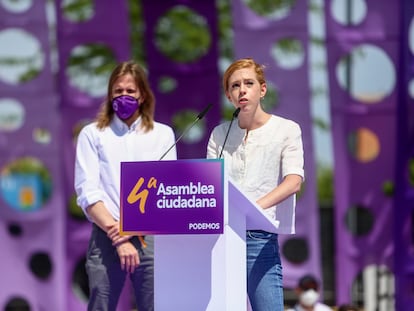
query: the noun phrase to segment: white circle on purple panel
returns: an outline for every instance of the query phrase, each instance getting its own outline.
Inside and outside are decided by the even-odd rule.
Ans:
[[[289,70],[296,69],[302,65],[304,60],[304,55],[305,57],[303,46],[301,41],[294,38],[282,38],[272,45],[271,52],[272,57],[277,63],[279,67]]]
[[[412,18],[409,27],[409,39],[408,37],[409,43],[409,47],[412,54],[414,54],[414,18]]]
[[[346,26],[351,25],[357,25],[361,23],[366,17],[367,13],[367,5],[365,0],[353,0],[349,1],[339,0],[333,0],[331,3],[331,13],[335,21],[339,22],[338,23]]]
[[[25,114],[25,110],[23,106],[20,102],[15,99],[11,98],[0,98],[0,131],[10,132],[18,130],[24,124]]]
[[[159,18],[155,29],[154,38],[155,45],[157,49],[171,60],[178,63],[190,63],[201,58],[209,52],[211,45],[212,38],[206,17],[198,13],[185,5],[176,5]]]
[[[33,140],[37,143],[45,145],[51,143],[52,137],[52,135],[49,129],[44,128],[40,127],[36,127],[35,129],[34,127],[32,134]]]
[[[63,0],[61,3],[61,8],[63,11],[63,16],[68,20],[74,22],[82,22],[90,20],[94,16],[95,12],[94,7],[94,0],[85,0],[81,1],[77,0]]]
[[[117,64],[117,63],[112,50],[106,46],[107,45],[91,43],[93,44],[88,44],[76,46],[71,52],[66,71],[70,84],[77,89],[87,94],[92,97],[101,97],[106,95],[108,80],[112,70]]]
[[[177,84],[178,84],[176,79],[170,76],[165,75],[165,76],[160,77],[158,83],[158,90],[162,93],[170,93],[177,89]]]
[[[396,69],[391,59],[382,48],[371,44],[362,44],[353,48],[351,52],[341,57],[340,61],[336,64],[336,77],[340,85],[344,90],[349,92],[352,98],[367,104],[379,102],[392,93],[396,84]]]
[[[176,129],[180,136],[184,134],[184,133],[196,118],[198,112],[190,110],[183,110],[185,111],[180,111],[174,114],[172,118],[173,127]],[[188,130],[182,138],[182,141],[190,144],[199,142],[204,136],[206,132],[206,127],[205,120],[201,119]]]
[[[0,80],[6,83],[17,85],[32,80],[40,73],[44,65],[44,54],[40,42],[31,34],[19,28],[8,28],[0,32]]]
[[[293,7],[296,3],[296,0],[275,1],[259,0],[243,0],[246,6],[247,6],[253,11],[257,14],[264,17],[275,20],[279,20],[284,18],[289,15]]]
[[[414,79],[411,79],[409,82],[408,87],[408,91],[409,95],[413,100],[414,98]]]
[[[12,13],[23,13],[30,9],[33,3],[33,1],[31,0],[1,0],[0,3],[2,7],[3,7],[8,11]]]

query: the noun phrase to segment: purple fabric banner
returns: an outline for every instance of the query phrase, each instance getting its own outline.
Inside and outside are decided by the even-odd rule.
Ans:
[[[90,44],[99,44],[101,53],[95,55],[91,52],[89,57],[85,55],[82,66],[89,69],[88,75],[89,80],[93,78],[92,74],[103,57],[107,57],[106,53],[111,54],[116,61],[122,61],[129,60],[131,54],[129,32],[129,19],[126,1],[117,2],[115,7],[113,2],[101,2],[93,3],[93,13],[90,19],[80,22],[71,21],[66,18],[62,9],[63,1],[56,1],[57,25],[57,34],[59,58],[59,70],[58,74],[61,102],[61,106],[70,106],[76,108],[84,108],[95,107],[97,110],[102,102],[106,92],[98,96],[91,96],[89,92],[94,90],[95,85],[91,85],[89,90],[81,89],[80,85],[75,85],[69,75],[69,70],[70,58],[76,56],[80,59],[79,54],[75,54],[75,49]],[[107,79],[103,83],[105,88],[107,83]],[[83,83],[89,83],[90,81],[83,80]]]
[[[396,170],[396,179],[394,207],[393,213],[394,219],[394,249],[399,251],[394,252],[395,297],[395,310],[402,311],[410,311],[414,303],[414,298],[411,291],[406,289],[412,288],[414,278],[413,274],[414,268],[413,241],[414,223],[413,225],[414,199],[414,185],[413,181],[414,175],[413,169],[414,153],[414,94],[413,90],[414,72],[414,3],[410,0],[403,0],[401,6],[401,35],[402,45],[400,66],[399,70],[401,79],[399,87],[400,95],[399,99],[396,138],[396,154],[395,158]]]
[[[2,277],[0,284],[0,304],[3,309],[52,310],[64,310],[65,306],[64,292],[65,288],[65,214],[62,196],[58,142],[60,129],[54,75],[51,69],[50,41],[48,23],[46,16],[46,0],[32,1],[27,10],[15,11],[6,9],[15,4],[8,1],[2,1],[0,5],[0,34],[14,33],[12,41],[5,43],[3,38],[1,49],[2,67],[2,78],[9,69],[11,75],[16,75],[15,83],[9,83],[0,78],[0,100],[10,99],[16,102],[21,109],[22,125],[14,130],[0,132],[0,181],[1,185],[0,206],[0,238],[2,246],[0,273]],[[12,173],[11,165],[19,172]],[[45,178],[46,174],[50,179]]]
[[[121,230],[125,233],[150,234],[219,234],[223,233],[224,202],[223,197],[223,160],[178,160],[176,161],[132,162],[121,162]]]
[[[206,123],[200,130],[201,136],[197,141],[187,142],[183,139],[177,145],[178,159],[205,158],[207,142],[211,131],[221,120],[220,91],[220,79],[218,69],[218,25],[216,5],[214,1],[206,0],[179,0],[175,1],[153,0],[142,0],[144,22],[146,26],[145,39],[145,44],[150,82],[154,89],[154,93],[157,100],[156,119],[162,122],[173,126],[178,138],[180,131],[173,124],[173,117],[178,117],[188,110],[195,112],[194,119],[197,114],[211,104],[212,106],[205,118],[198,124]],[[195,60],[179,62],[172,60],[160,51],[156,44],[155,34],[162,17],[170,11],[177,8],[185,8],[191,11],[196,18],[205,20],[206,24],[205,31],[209,33],[210,43],[205,53]],[[171,92],[162,92],[159,87],[163,77],[170,77],[175,83],[176,87]],[[172,29],[173,34],[180,38],[180,29]]]
[[[63,9],[65,1],[59,0],[55,2],[57,21],[57,36],[59,61],[58,84],[60,99],[59,105],[61,117],[61,126],[60,157],[62,164],[61,171],[63,175],[65,209],[70,204],[74,195],[73,180],[73,172],[75,157],[76,138],[79,131],[84,124],[93,121],[105,96],[109,75],[111,68],[105,74],[95,74],[110,65],[109,61],[113,61],[115,66],[117,62],[129,60],[131,56],[129,29],[130,26],[127,1],[92,1],[90,18],[78,22],[67,18]],[[66,265],[66,275],[65,308],[59,310],[85,310],[88,297],[81,286],[87,281],[87,275],[77,275],[76,267],[82,266],[86,255],[91,226],[90,222],[76,218],[65,212],[67,218],[65,247],[67,252]],[[131,308],[130,286],[126,286],[116,310],[127,310]],[[85,80],[78,81],[79,76],[87,77]],[[74,280],[81,280],[74,285]],[[96,93],[99,88],[100,92]]]
[[[332,1],[325,1],[326,21],[328,70],[332,120],[332,128],[334,149],[335,211],[336,245],[341,247],[336,247],[336,304],[353,302],[355,297],[351,297],[352,291],[358,279],[369,265],[384,266],[391,270],[393,256],[392,226],[391,221],[395,212],[390,194],[386,192],[386,184],[394,180],[396,123],[396,113],[398,93],[397,82],[390,83],[390,92],[382,94],[381,89],[371,93],[358,90],[361,85],[365,86],[374,81],[380,83],[385,79],[378,74],[385,64],[391,68],[387,78],[396,79],[395,68],[399,61],[399,41],[398,37],[400,2],[381,1],[369,0],[367,4],[367,11],[360,23],[347,26],[335,19],[332,13]],[[363,73],[357,66],[359,60],[366,63],[370,60],[369,56],[364,57],[367,50],[373,51],[384,58],[385,62],[378,62],[372,69]],[[339,67],[344,65],[346,81],[341,84],[338,73]],[[357,80],[362,74],[364,79]],[[346,5],[343,9],[346,16]]]
[[[26,11],[18,14],[7,11],[0,4],[0,32],[9,31],[18,31],[22,32],[30,38],[38,42],[40,47],[36,56],[40,58],[43,65],[40,69],[40,71],[35,79],[31,79],[22,83],[12,85],[5,83],[0,78],[0,91],[1,97],[11,95],[17,98],[29,94],[52,95],[55,91],[53,80],[54,77],[51,69],[50,56],[50,45],[48,23],[46,17],[45,0],[33,1],[32,6]],[[16,57],[17,65],[23,61],[27,63],[33,62],[35,55],[32,55],[33,59],[22,59],[23,56],[19,50],[22,47],[16,46]],[[13,41],[9,44],[13,47]],[[37,64],[30,65],[36,67]],[[5,57],[2,50],[3,57]]]

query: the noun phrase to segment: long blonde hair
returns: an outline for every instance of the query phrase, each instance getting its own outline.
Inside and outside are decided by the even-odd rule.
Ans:
[[[143,99],[139,107],[139,112],[142,119],[142,128],[146,131],[151,130],[154,125],[155,97],[151,89],[144,69],[136,63],[132,61],[127,61],[119,64],[112,72],[109,80],[107,92],[107,96],[100,109],[96,117],[97,127],[101,129],[108,127],[114,116],[114,111],[112,105],[112,89],[114,84],[119,77],[129,74],[134,78],[136,86],[137,86]]]

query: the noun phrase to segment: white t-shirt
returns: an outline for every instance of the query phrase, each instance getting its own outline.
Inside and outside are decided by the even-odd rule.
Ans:
[[[240,188],[247,197],[254,202],[275,188],[286,175],[295,174],[304,177],[304,163],[301,130],[298,124],[293,121],[273,115],[262,127],[248,131],[248,137],[246,130],[239,127],[237,123],[232,124],[222,155],[224,159],[228,175]],[[265,210],[270,217],[279,221],[279,232],[288,234],[295,233],[295,194],[277,205],[277,216],[276,212],[276,205]],[[207,158],[218,158],[222,150],[224,141],[231,121],[216,126],[210,136],[207,149]]]

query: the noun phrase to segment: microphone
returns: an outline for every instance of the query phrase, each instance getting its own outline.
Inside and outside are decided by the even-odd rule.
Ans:
[[[222,149],[218,158],[220,159],[222,156],[223,151],[229,134],[232,124],[234,119],[238,117],[238,115],[240,112],[241,108],[239,106],[234,112],[231,119],[230,124],[227,131],[224,142],[223,143]]]
[[[177,144],[186,133],[200,120],[205,116],[212,106],[211,102],[203,111],[199,113],[194,121],[188,126],[187,126],[183,132],[176,140],[166,152],[161,156],[159,160],[162,160],[168,153],[171,149],[177,145]]]
[[[240,113],[241,109],[239,106],[234,112],[233,114],[233,118],[237,118],[239,113]]]
[[[196,122],[204,117],[209,110],[212,106],[212,104],[209,104],[203,111],[199,113],[197,117],[195,122]]]

